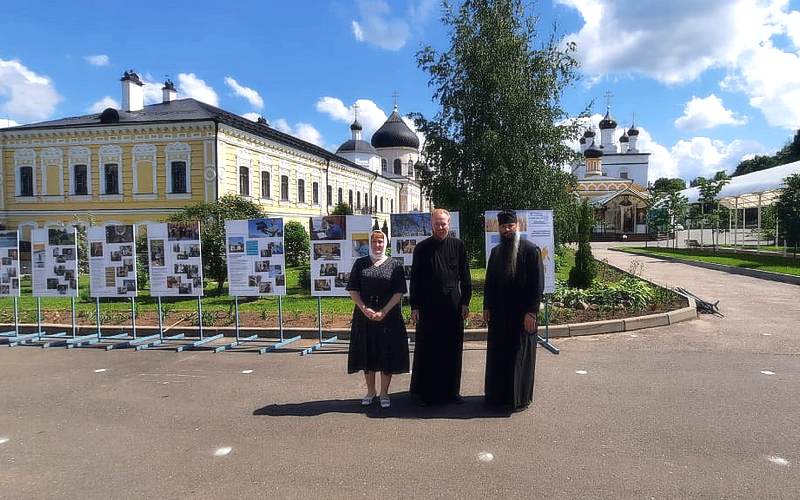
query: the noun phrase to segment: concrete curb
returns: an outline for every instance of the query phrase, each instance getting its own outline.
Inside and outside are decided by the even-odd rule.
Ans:
[[[773,272],[724,265],[691,260],[668,256],[657,255],[655,254],[634,252],[621,248],[610,248],[608,250],[646,257],[650,257],[658,259],[680,263],[697,267],[735,274],[767,280],[785,283],[789,284],[800,285],[800,276],[787,275]]]

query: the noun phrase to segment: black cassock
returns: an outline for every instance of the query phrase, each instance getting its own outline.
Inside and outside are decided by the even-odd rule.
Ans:
[[[435,403],[453,401],[460,391],[464,329],[461,311],[462,305],[468,305],[471,298],[472,288],[465,247],[461,240],[449,236],[442,241],[430,237],[416,245],[413,255],[409,300],[411,308],[419,310],[419,319],[416,328],[415,347],[410,392],[426,402]]]
[[[536,348],[536,333],[528,334],[524,329],[524,318],[526,313],[538,314],[544,286],[544,271],[539,247],[525,240],[520,240],[515,274],[513,278],[507,273],[509,245],[498,245],[492,250],[487,267],[484,298],[484,308],[490,311],[488,330],[485,382],[485,393],[487,404],[509,406],[515,410],[527,407],[532,400],[533,392]]]

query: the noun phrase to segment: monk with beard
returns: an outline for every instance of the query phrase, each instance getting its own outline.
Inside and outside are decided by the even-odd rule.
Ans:
[[[533,399],[537,319],[544,286],[544,272],[540,249],[534,244],[520,238],[517,228],[517,220],[515,211],[507,210],[497,214],[500,245],[492,249],[487,266],[484,299],[484,319],[488,325],[488,332],[485,379],[485,399],[487,404],[515,411],[525,410]]]

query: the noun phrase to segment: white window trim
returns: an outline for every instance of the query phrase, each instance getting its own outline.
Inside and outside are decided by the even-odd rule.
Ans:
[[[15,153],[15,194],[19,202],[26,202],[35,201],[38,195],[37,182],[36,155],[35,151],[32,149],[25,149],[19,150]],[[23,167],[31,167],[32,171],[32,196],[21,196],[21,176],[20,169]]]
[[[123,177],[122,152],[120,147],[116,145],[105,145],[100,147],[98,167],[100,183],[99,186],[100,198],[104,200],[113,201],[117,201],[122,200],[124,191]],[[116,164],[118,168],[118,186],[119,194],[109,194],[105,193],[105,166],[108,164]]]
[[[42,183],[42,196],[46,196],[48,200],[59,199],[63,199],[64,195],[63,172],[63,151],[56,148],[49,148],[44,150],[40,154],[40,163]],[[46,172],[47,168],[54,165],[57,166],[59,171],[59,179],[58,194],[54,195],[48,195],[47,177]]]
[[[240,196],[246,197],[249,199],[253,199],[254,188],[252,155],[249,150],[240,148],[236,152],[236,184],[235,193]],[[240,187],[240,176],[242,167],[247,167],[249,172],[248,183],[248,195],[242,195]]]
[[[167,199],[188,199],[192,197],[191,174],[191,145],[184,143],[173,143],[166,146],[166,163],[165,167],[166,187]],[[186,193],[173,193],[172,172],[171,168],[173,161],[183,161],[186,165],[185,177],[186,189]]]
[[[152,200],[157,199],[158,188],[157,187],[157,149],[155,145],[149,144],[136,144],[132,150],[132,155],[131,174],[133,186],[133,198],[139,200]],[[153,193],[140,193],[138,183],[138,166],[139,162],[150,162],[152,174]]]
[[[72,147],[69,151],[68,173],[69,181],[68,192],[67,196],[71,199],[76,200],[90,200],[92,196],[92,180],[91,153],[88,147]],[[74,193],[75,189],[75,182],[74,167],[77,165],[86,165],[87,185],[87,195],[79,195]]]

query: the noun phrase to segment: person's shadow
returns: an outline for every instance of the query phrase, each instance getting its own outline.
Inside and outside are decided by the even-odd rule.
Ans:
[[[304,417],[317,416],[329,413],[340,413],[363,414],[370,418],[440,419],[506,418],[512,414],[511,410],[501,407],[494,407],[485,405],[483,396],[465,396],[461,404],[430,405],[423,407],[417,406],[408,392],[391,394],[391,407],[386,409],[380,408],[377,397],[370,406],[361,406],[360,399],[337,399],[313,401],[298,403],[276,404],[267,405],[254,411],[252,415],[265,416],[299,416]]]

